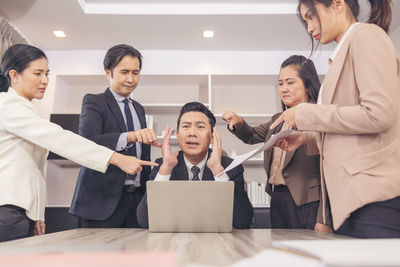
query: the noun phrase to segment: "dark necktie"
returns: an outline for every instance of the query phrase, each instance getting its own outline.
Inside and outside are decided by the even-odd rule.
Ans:
[[[191,171],[193,174],[193,176],[192,181],[199,181],[199,178],[200,168],[194,165],[191,169]]]
[[[124,106],[124,110],[126,119],[127,129],[129,131],[134,131],[133,120],[131,112],[129,106],[129,101],[127,98],[123,100]],[[136,143],[133,143],[131,147],[128,149],[129,155],[137,157],[136,148]],[[135,174],[133,175],[128,175],[128,179],[135,180],[135,179],[137,175]]]

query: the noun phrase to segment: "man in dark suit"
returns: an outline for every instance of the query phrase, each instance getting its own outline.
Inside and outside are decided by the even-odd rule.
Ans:
[[[79,134],[99,144],[120,152],[148,161],[150,160],[150,145],[162,146],[157,141],[154,131],[146,128],[144,107],[128,97],[138,85],[142,63],[142,57],[139,51],[128,45],[118,45],[109,49],[103,62],[106,75],[110,85],[104,93],[95,95],[90,93],[84,96],[80,118]],[[75,190],[71,206],[69,212],[81,218],[81,227],[139,227],[136,216],[136,208],[146,190],[145,186],[150,172],[150,167],[145,167],[135,175],[128,175],[116,167],[110,165],[105,174],[83,167],[81,168]]]
[[[243,167],[240,165],[217,178],[216,175],[223,171],[232,161],[232,159],[221,155],[222,151],[221,139],[215,128],[216,120],[214,116],[209,109],[202,104],[197,102],[192,102],[184,105],[181,110],[178,120],[177,127],[177,138],[181,151],[172,152],[170,145],[171,130],[167,126],[162,149],[162,157],[155,161],[160,165],[153,168],[150,176],[150,180],[162,181],[177,180],[190,180],[194,181],[198,180],[225,181],[231,180],[235,183],[234,190],[233,227],[239,229],[248,228],[252,222],[253,214],[253,208],[244,189]],[[140,226],[148,228],[147,195],[145,195],[139,205],[137,211],[137,216]],[[213,150],[209,149],[210,143],[213,143]]]

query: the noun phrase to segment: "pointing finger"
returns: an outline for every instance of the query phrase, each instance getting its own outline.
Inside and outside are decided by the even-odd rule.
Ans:
[[[146,161],[141,160],[138,162],[140,165],[149,166],[157,166],[160,164],[154,163],[156,162]]]

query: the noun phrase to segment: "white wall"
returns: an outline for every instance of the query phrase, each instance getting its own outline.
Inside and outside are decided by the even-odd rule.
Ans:
[[[141,51],[144,57],[142,73],[145,74],[278,74],[280,63],[289,56],[295,54],[301,54],[307,57],[310,51]],[[56,75],[97,74],[104,74],[102,63],[106,51],[45,51],[49,59],[50,71],[50,82],[43,100],[39,101],[35,101],[35,105],[42,116],[48,118],[53,109],[54,95],[56,88]],[[328,66],[327,60],[331,52],[329,51],[316,51],[312,57],[320,74],[325,74],[327,70]],[[105,89],[108,84],[104,84]]]

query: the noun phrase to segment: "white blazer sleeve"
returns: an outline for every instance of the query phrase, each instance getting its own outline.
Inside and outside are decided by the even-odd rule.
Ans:
[[[39,146],[84,166],[104,173],[107,169],[109,160],[114,151],[99,145],[70,131],[62,129],[61,127],[44,119],[39,116],[31,102],[17,95],[12,95],[1,99],[0,108],[0,123],[6,130],[13,134],[31,142]]]

